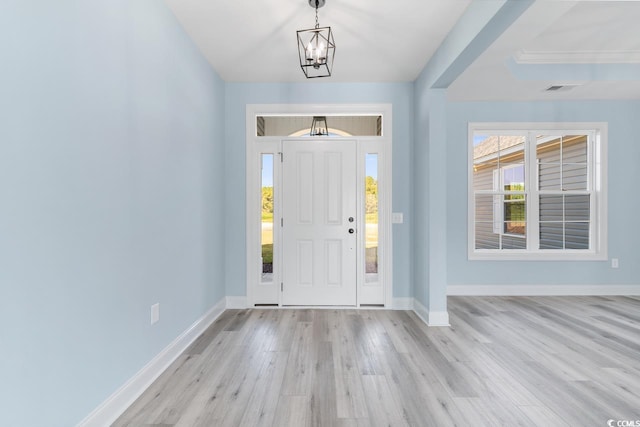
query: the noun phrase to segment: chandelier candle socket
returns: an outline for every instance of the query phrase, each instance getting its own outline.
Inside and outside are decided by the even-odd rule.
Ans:
[[[316,14],[316,23],[314,28],[297,31],[297,35],[300,65],[306,77],[310,78],[327,77],[331,76],[335,51],[335,45],[332,32],[331,27],[320,27],[318,19],[318,8],[324,6],[326,0],[309,0],[309,5],[315,8]]]

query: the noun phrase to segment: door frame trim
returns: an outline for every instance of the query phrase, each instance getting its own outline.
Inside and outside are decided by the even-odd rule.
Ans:
[[[256,120],[257,116],[292,115],[382,115],[383,136],[361,136],[339,137],[344,139],[357,140],[358,166],[358,176],[364,173],[363,153],[371,152],[366,147],[376,147],[382,155],[378,165],[379,197],[379,237],[381,252],[379,267],[380,280],[384,287],[384,308],[391,308],[393,304],[393,245],[391,220],[392,206],[392,104],[246,104],[246,157],[245,161],[246,193],[246,225],[245,229],[246,237],[246,291],[248,307],[253,307],[260,292],[257,288],[260,284],[261,265],[259,252],[261,231],[260,227],[261,197],[256,196],[257,189],[261,188],[261,177],[258,159],[261,153],[277,153],[279,145],[282,141],[289,138],[285,136],[257,137]],[[357,308],[361,305],[361,296],[364,284],[364,276],[358,273],[357,296]],[[280,195],[274,194],[275,218],[280,218]],[[279,288],[281,279],[274,269],[274,282],[272,286]],[[274,167],[274,186],[282,179]],[[274,231],[274,247],[281,246],[279,239]],[[278,263],[281,255],[274,250],[274,264]],[[278,291],[277,306],[282,307],[282,295]],[[364,183],[358,182],[359,192],[364,190]]]

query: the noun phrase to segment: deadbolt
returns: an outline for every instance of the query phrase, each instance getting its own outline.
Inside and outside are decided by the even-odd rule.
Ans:
[[[354,222],[354,218],[353,217],[349,217],[348,220],[350,223]]]

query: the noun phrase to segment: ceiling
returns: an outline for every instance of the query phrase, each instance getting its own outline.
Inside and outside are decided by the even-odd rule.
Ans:
[[[538,0],[508,26],[506,30],[464,70],[449,87],[448,97],[453,100],[640,99],[640,1],[570,1]],[[414,81],[470,4],[471,0],[327,0],[326,6],[319,9],[320,26],[331,26],[335,35],[336,55],[332,82],[401,82]],[[221,78],[228,82],[301,82],[306,80],[299,66],[295,30],[311,28],[315,25],[315,13],[306,0],[272,0],[260,3],[243,1],[197,0],[165,0],[170,8]],[[563,86],[559,90],[545,91],[551,86]]]
[[[535,1],[496,41],[469,66],[449,88],[448,95],[451,100],[538,100],[579,99],[640,99],[640,1],[550,1]],[[566,86],[559,91],[546,91],[550,86]]]
[[[471,0],[327,0],[325,6],[319,9],[319,26],[331,26],[336,42],[335,62],[331,82],[364,82],[413,81],[417,76],[469,4]],[[309,6],[308,0],[267,0],[259,2],[242,0],[165,0],[170,8],[220,76],[227,82],[301,82],[306,80],[299,66],[296,36],[296,30],[313,28],[315,24],[315,9]]]

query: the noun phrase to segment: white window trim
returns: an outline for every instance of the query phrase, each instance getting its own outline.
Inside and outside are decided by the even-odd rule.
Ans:
[[[607,160],[608,126],[607,122],[551,122],[487,123],[469,122],[468,127],[468,161],[467,170],[468,180],[467,184],[468,192],[468,260],[556,261],[606,261],[608,257],[608,208],[607,189],[608,165]],[[476,132],[486,132],[492,135],[512,135],[516,133],[544,133],[562,132],[566,134],[592,132],[594,136],[593,146],[588,151],[589,172],[597,175],[589,178],[593,185],[591,204],[592,220],[590,226],[591,250],[574,250],[566,249],[556,250],[508,249],[475,249],[475,203],[473,185],[473,139]],[[537,247],[539,224],[530,218],[538,209],[538,201],[527,198],[527,220],[529,231],[528,237],[532,237],[529,247]],[[533,176],[529,159],[525,157],[525,180],[527,187],[532,184],[529,180]]]

